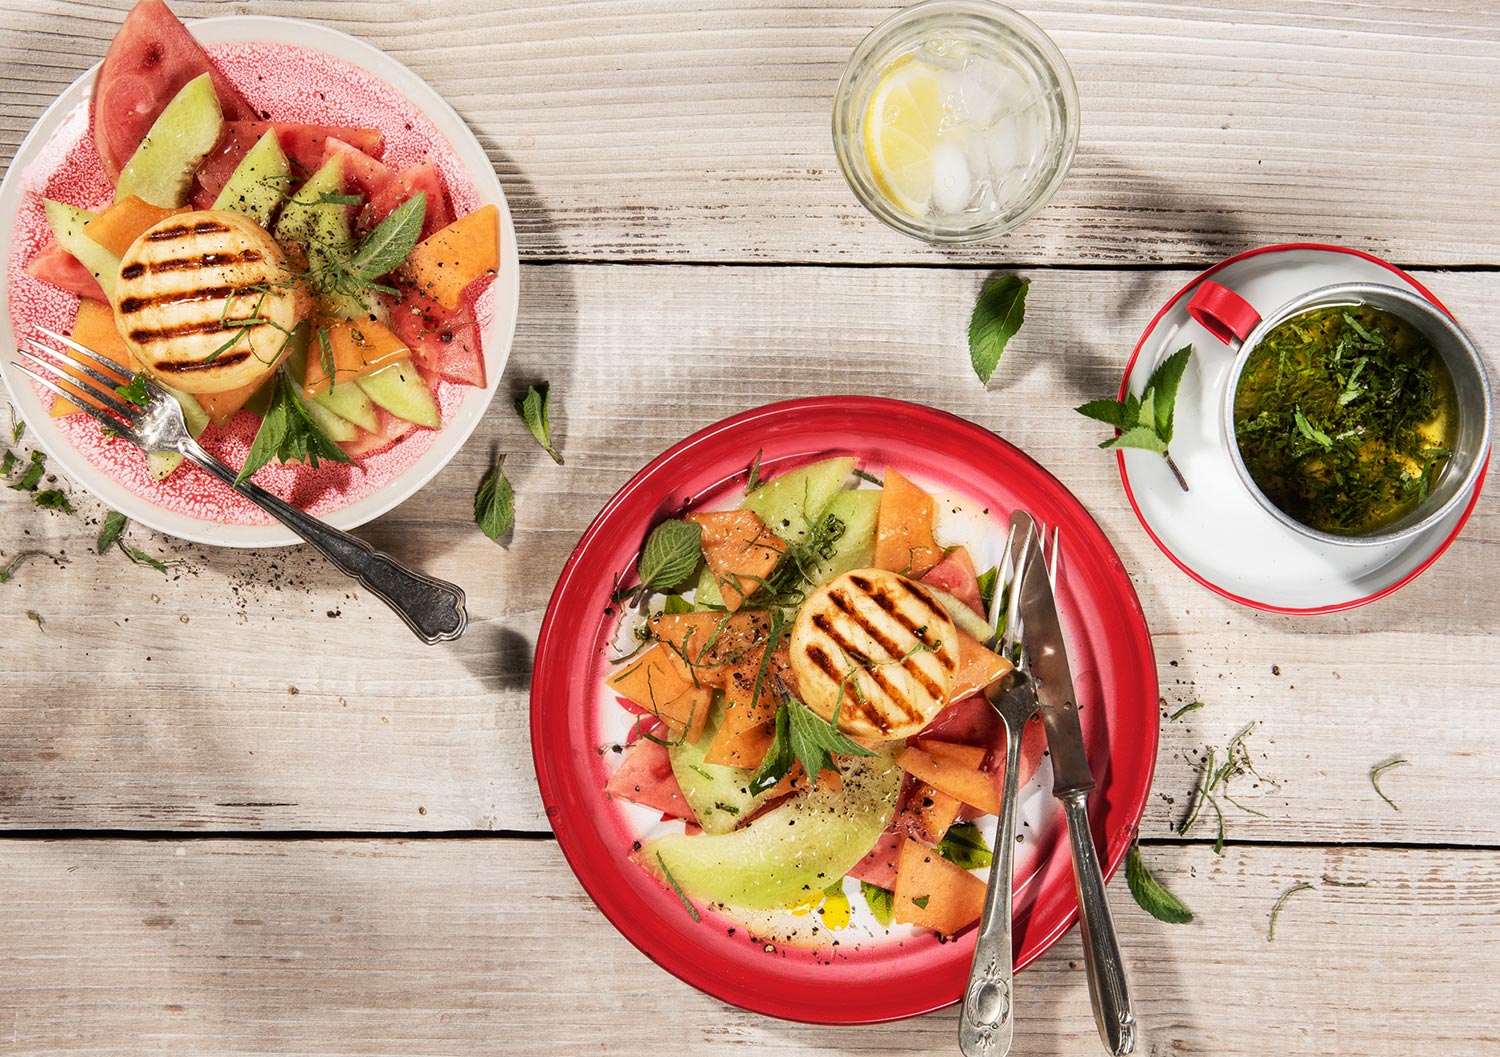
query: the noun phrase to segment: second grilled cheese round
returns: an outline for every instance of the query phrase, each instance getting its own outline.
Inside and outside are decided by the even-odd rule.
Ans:
[[[792,631],[790,654],[803,702],[825,719],[836,720],[840,730],[855,737],[878,740],[903,738],[921,731],[946,704],[958,666],[959,648],[956,628],[942,605],[923,586],[893,572],[866,568],[840,575],[812,593],[800,608]]]
[[[275,367],[287,343],[287,337],[305,311],[305,296],[297,289],[280,245],[262,228],[246,216],[222,211],[198,211],[169,216],[142,234],[123,256],[113,304],[119,329],[137,362],[149,373],[175,388],[194,394],[221,393],[260,381]]]

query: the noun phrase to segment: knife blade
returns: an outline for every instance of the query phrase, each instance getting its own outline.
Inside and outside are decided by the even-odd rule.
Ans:
[[[1041,532],[1031,533],[1024,567],[1019,606],[1024,635],[1023,642],[1040,705],[1054,773],[1053,794],[1062,801],[1068,794],[1085,793],[1096,787],[1087,760],[1066,647],[1055,599],[1047,573],[1040,540]]]

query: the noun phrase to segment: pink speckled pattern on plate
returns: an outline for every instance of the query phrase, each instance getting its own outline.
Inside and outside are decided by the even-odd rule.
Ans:
[[[441,173],[455,216],[478,207],[479,198],[451,146],[418,108],[380,79],[357,66],[316,50],[258,42],[207,45],[210,54],[256,108],[277,121],[381,128],[385,136],[384,162],[396,171],[430,158]],[[133,493],[168,511],[223,524],[256,525],[271,523],[260,510],[189,464],[161,483],[150,480],[141,454],[130,444],[105,437],[96,422],[84,414],[55,420],[60,431],[93,464]],[[437,432],[417,427],[384,449],[362,458],[359,465],[325,463],[317,467],[267,466],[254,478],[258,484],[314,514],[324,516],[378,491],[412,466],[432,444]],[[38,195],[28,195],[21,208],[7,264],[12,328],[17,335],[28,334],[36,323],[65,333],[70,329],[78,298],[25,274],[24,267],[51,237]],[[96,155],[84,103],[70,115],[27,173],[29,184],[51,198],[96,210],[109,202],[113,192]],[[224,428],[210,426],[200,440],[206,449],[233,467],[242,464],[260,419],[243,411]],[[435,392],[444,420],[448,421],[471,389],[441,380]],[[493,292],[487,287],[472,306],[477,320],[488,319]]]

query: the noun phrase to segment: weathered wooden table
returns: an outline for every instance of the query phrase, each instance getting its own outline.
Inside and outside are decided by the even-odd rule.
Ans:
[[[1074,67],[1083,100],[1082,145],[1056,202],[1018,233],[983,247],[939,251],[897,237],[860,210],[836,169],[829,138],[829,104],[846,55],[890,5],[746,0],[174,4],[186,18],[243,10],[313,18],[376,43],[432,83],[472,125],[491,155],[517,218],[523,263],[521,323],[503,389],[550,378],[566,468],[553,467],[500,398],[469,446],[431,485],[361,535],[468,590],[473,623],[459,644],[429,650],[306,550],[245,553],[192,546],[132,529],[132,542],[173,563],[167,575],[92,550],[100,507],[75,489],[78,517],[33,510],[25,494],[0,490],[0,556],[40,546],[67,564],[28,564],[0,592],[0,1053],[369,1054],[956,1053],[954,1012],[868,1029],[826,1029],[776,1022],[722,1005],[669,978],[620,938],[583,895],[550,837],[534,785],[527,733],[529,658],[552,583],[578,535],[609,495],[652,456],[693,429],[761,402],[816,393],[876,393],[928,402],[988,426],[1031,452],[1080,496],[1121,551],[1152,625],[1168,707],[1200,698],[1207,706],[1163,727],[1156,791],[1141,830],[1147,858],[1198,917],[1174,928],[1145,916],[1119,883],[1110,886],[1150,1054],[1500,1053],[1500,650],[1500,490],[1493,479],[1464,536],[1428,574],[1392,598],[1344,615],[1287,619],[1240,609],[1190,582],[1154,548],[1126,506],[1112,460],[1070,406],[1113,391],[1129,348],[1157,306],[1196,270],[1232,252],[1285,240],[1341,242],[1403,265],[1440,295],[1500,364],[1500,9],[1473,1],[1230,0],[1221,4],[1033,0],[1022,6],[1054,36]],[[8,158],[45,105],[103,52],[127,2],[13,0],[0,11],[0,155]],[[1076,931],[1019,978],[1019,1054],[1096,1054]],[[1222,856],[1208,832],[1176,833],[1200,751],[1254,720],[1257,761],[1283,791],[1256,801],[1266,818],[1232,811]],[[963,334],[976,290],[999,268],[1032,278],[1027,324],[986,392],[971,375]],[[511,545],[495,546],[472,527],[471,494],[497,449],[509,452],[520,520]],[[1382,780],[1398,811],[1375,795],[1369,767],[1396,753],[1411,761]],[[1268,942],[1271,906],[1298,881],[1318,886],[1288,901]]]

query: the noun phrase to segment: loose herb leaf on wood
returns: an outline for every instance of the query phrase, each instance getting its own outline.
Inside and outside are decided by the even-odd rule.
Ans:
[[[989,283],[981,293],[972,312],[968,333],[972,366],[981,382],[988,384],[1008,343],[1023,325],[1029,281],[1013,275],[1004,275]]]
[[[1146,866],[1137,843],[1132,845],[1127,855],[1126,868],[1127,885],[1133,897],[1140,907],[1159,920],[1174,924],[1183,924],[1193,921],[1193,913],[1176,897],[1155,879]]]
[[[108,548],[120,540],[129,523],[124,514],[110,509],[106,514],[99,533],[97,543],[97,553],[101,555],[105,553]]]
[[[515,410],[532,435],[557,465],[563,465],[564,460],[553,444],[550,433],[549,411],[550,401],[550,383],[543,382],[539,385],[530,386],[524,396],[515,399]]]
[[[482,481],[476,492],[474,504],[474,515],[476,523],[487,537],[497,542],[512,529],[514,521],[514,496],[512,487],[505,475],[503,467],[505,456],[501,455],[491,471]]]

